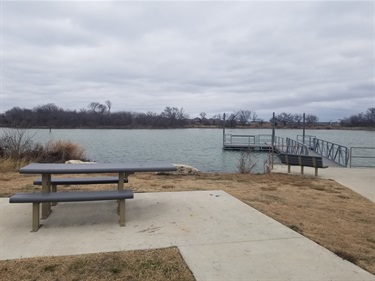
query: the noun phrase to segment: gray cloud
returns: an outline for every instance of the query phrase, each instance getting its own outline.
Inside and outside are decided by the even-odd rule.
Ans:
[[[112,111],[162,112],[166,106],[183,107],[193,118],[203,111],[210,115],[242,109],[255,110],[260,117],[268,120],[273,112],[308,113],[317,115],[321,120],[335,120],[364,111],[375,106],[373,71],[373,8],[371,2],[328,2],[91,2],[41,1],[17,2],[4,1],[2,5],[2,65],[1,112],[16,106],[29,108],[46,103],[53,103],[66,109],[77,109],[86,107],[92,101],[103,102],[110,99],[113,103]]]

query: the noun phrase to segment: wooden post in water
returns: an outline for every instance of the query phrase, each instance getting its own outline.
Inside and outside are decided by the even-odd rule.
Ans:
[[[224,149],[225,141],[225,123],[226,119],[225,121],[226,117],[226,115],[224,112],[223,117],[223,147]]]

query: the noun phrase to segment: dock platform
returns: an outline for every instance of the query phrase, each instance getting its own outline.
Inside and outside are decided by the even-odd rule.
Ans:
[[[246,150],[266,152],[272,152],[272,135],[233,135],[229,134],[224,136],[223,147],[224,150]]]
[[[309,140],[307,144],[297,140],[298,141],[288,138],[283,138],[275,136],[273,141],[272,135],[244,135],[224,134],[223,139],[223,150],[246,150],[272,153],[272,142],[274,142],[274,152],[279,153],[281,152],[285,153],[301,155],[306,155],[323,156],[323,165],[331,167],[346,167],[348,162],[348,150],[346,147],[315,138]]]
[[[255,151],[268,152],[272,152],[272,146],[269,144],[246,144],[248,145],[240,144],[224,144],[223,147],[224,150],[248,150]]]

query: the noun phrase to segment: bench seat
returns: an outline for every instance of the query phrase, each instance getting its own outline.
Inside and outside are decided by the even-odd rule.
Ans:
[[[118,177],[79,177],[77,178],[51,178],[51,186],[52,192],[56,192],[57,190],[57,186],[60,185],[80,185],[101,184],[114,184],[118,183]],[[38,178],[34,180],[33,184],[36,185],[42,185],[42,178]],[[128,179],[124,177],[124,183],[128,183]],[[58,203],[57,202],[53,202],[52,206],[54,206]]]
[[[118,183],[118,177],[84,177],[80,178],[51,178],[51,185],[71,185],[75,184],[79,185],[98,184],[105,184]],[[39,178],[34,180],[33,184],[36,185],[42,185],[42,180],[43,179]],[[129,179],[125,178],[124,177],[124,182],[127,183]]]
[[[10,197],[9,202],[12,203],[30,203],[55,202],[66,202],[89,201],[98,201],[111,200],[128,199],[132,199],[134,195],[132,190],[112,190],[110,191],[101,191],[75,192],[69,192],[47,193],[18,193]]]
[[[320,156],[301,155],[295,154],[280,153],[278,156],[279,156],[281,163],[288,165],[288,173],[290,173],[290,166],[301,166],[301,174],[304,174],[304,168],[305,166],[310,167],[314,167],[315,169],[315,176],[319,175],[318,174],[318,168],[326,168],[329,166],[324,166],[323,163],[323,158]]]
[[[33,207],[32,210],[32,231],[34,232],[38,230],[40,226],[40,203],[59,202],[67,202],[90,201],[118,200],[119,200],[119,210],[120,218],[119,222],[120,226],[125,226],[125,199],[131,199],[135,197],[132,190],[112,190],[110,191],[99,191],[91,192],[93,191],[83,192],[62,192],[54,193],[56,192],[48,193],[19,193],[14,195],[10,197],[9,202],[12,203],[32,203]]]

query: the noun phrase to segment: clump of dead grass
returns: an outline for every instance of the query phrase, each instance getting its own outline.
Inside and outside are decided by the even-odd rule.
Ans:
[[[70,141],[49,141],[44,147],[43,151],[38,157],[38,162],[55,163],[64,163],[65,161],[73,159],[78,160],[85,160],[86,157],[84,148],[78,144],[74,143]]]

